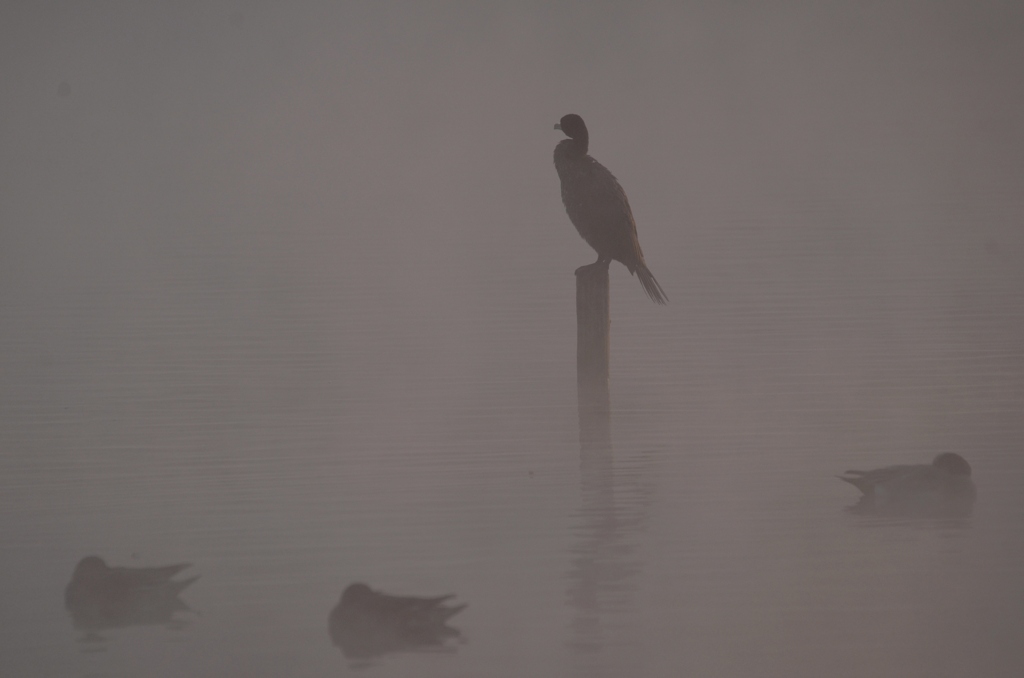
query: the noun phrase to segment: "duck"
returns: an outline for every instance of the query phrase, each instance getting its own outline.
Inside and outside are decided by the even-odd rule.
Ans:
[[[137,625],[171,623],[176,612],[190,609],[179,598],[179,594],[198,579],[199,575],[177,580],[173,578],[192,564],[186,563],[149,567],[111,567],[101,557],[93,555],[82,558],[75,567],[71,579],[64,592],[65,607],[70,614],[75,627],[93,630]]]
[[[952,452],[945,452],[937,455],[930,464],[896,465],[869,470],[849,470],[837,477],[859,489],[862,494],[857,503],[847,508],[852,513],[910,517],[964,517],[971,514],[976,497],[976,489],[971,477],[972,471],[970,464],[960,455]]]
[[[447,639],[459,637],[462,633],[447,624],[448,620],[463,610],[467,604],[447,605],[457,594],[449,594],[426,597],[393,595],[374,590],[365,583],[355,582],[345,588],[338,602],[330,612],[328,620],[328,630],[333,643],[349,658],[366,658],[390,652],[443,647]]]

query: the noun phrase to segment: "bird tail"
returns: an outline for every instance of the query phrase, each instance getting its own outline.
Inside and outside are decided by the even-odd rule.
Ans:
[[[668,300],[662,288],[646,265],[641,259],[636,268],[636,274],[649,298],[656,303],[664,306]]]
[[[467,607],[466,603],[454,606],[446,606],[438,609],[440,623],[445,623],[449,619],[457,614]]]
[[[182,580],[176,580],[168,582],[172,595],[176,596],[186,588],[200,578],[196,575]]]
[[[870,484],[866,483],[864,478],[856,474],[862,474],[863,472],[850,470],[843,475],[837,475],[836,477],[852,485],[866,495],[871,494],[871,488]]]

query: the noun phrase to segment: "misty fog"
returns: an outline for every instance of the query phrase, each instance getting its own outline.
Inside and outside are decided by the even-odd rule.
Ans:
[[[987,1],[592,3],[283,3],[218,1],[168,3],[7,3],[0,11],[0,567],[0,674],[16,676],[313,676],[346,674],[440,676],[1018,676],[1024,674],[1024,539],[1024,5]],[[575,269],[595,259],[564,210],[551,152],[564,135],[552,128],[568,112],[587,120],[591,153],[626,188],[647,262],[672,301],[656,307],[620,263],[611,264],[611,442],[604,452],[581,451],[577,417]],[[359,581],[402,595],[454,594],[469,606],[451,621],[462,636],[437,651],[394,652],[356,662],[332,645],[326,618],[347,584]],[[139,568],[189,561],[196,575],[174,624],[105,629],[89,636],[73,626],[61,598],[77,561],[88,555]],[[979,498],[971,518],[954,522],[870,519],[844,513],[858,493],[834,477],[847,469],[926,463],[948,450],[969,459]]]

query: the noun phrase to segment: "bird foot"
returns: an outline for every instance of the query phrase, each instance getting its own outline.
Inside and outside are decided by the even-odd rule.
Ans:
[[[596,262],[579,267],[574,271],[576,276],[584,275],[590,272],[596,272],[602,268],[606,270],[610,267],[610,260],[607,261],[599,260]]]

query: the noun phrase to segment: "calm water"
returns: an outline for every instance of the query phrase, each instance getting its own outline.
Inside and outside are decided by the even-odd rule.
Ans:
[[[358,13],[333,5],[238,11],[214,2],[206,13],[156,7],[107,16],[90,9],[9,11],[0,74],[11,101],[5,112],[0,219],[0,673],[4,676],[543,676],[1016,677],[1024,674],[1024,243],[1020,128],[1005,111],[1019,111],[1020,15],[958,13],[873,17],[850,10],[657,9],[583,17],[528,10],[443,17]],[[574,268],[593,259],[563,213],[551,157],[554,121],[572,109],[589,120],[593,153],[619,176],[630,195],[648,262],[671,299],[659,309],[617,263],[612,270],[612,449],[581,451],[576,414]],[[452,621],[465,635],[446,652],[392,654],[355,666],[329,640],[325,618],[346,584],[359,580],[394,593],[455,593],[470,606]],[[73,628],[61,598],[76,561],[92,553],[124,566],[190,561],[201,578],[182,595],[192,609],[174,625],[111,630],[89,639]],[[980,497],[972,519],[951,523],[877,521],[843,513],[857,493],[833,477],[846,469],[926,461],[950,449],[971,462]]]
[[[1021,327],[1021,296],[959,306],[949,299],[827,287],[785,291],[759,284],[740,285],[711,304],[696,290],[678,289],[668,309],[654,308],[622,270],[613,275],[613,450],[580,454],[575,412],[572,276],[553,262],[512,288],[499,271],[484,279],[490,298],[432,361],[443,335],[418,343],[416,323],[429,321],[427,308],[407,310],[396,319],[376,311],[371,289],[313,284],[283,268],[264,271],[278,282],[267,288],[199,285],[184,273],[149,289],[76,290],[50,307],[9,305],[5,311],[5,412],[2,431],[4,661],[15,675],[129,676],[334,675],[350,664],[327,640],[325,617],[345,584],[358,579],[401,593],[457,592],[471,607],[456,619],[466,638],[452,653],[385,655],[365,671],[382,675],[548,675],[1011,676],[1024,664],[1018,634],[1024,620],[1023,463],[1019,453],[1024,355],[1014,341]],[[181,629],[141,628],[104,632],[103,642],[83,643],[62,608],[61,592],[77,559],[92,552],[124,565],[188,560],[203,577],[183,595],[195,610]],[[840,511],[856,494],[831,476],[851,466],[924,461],[943,448],[961,451],[973,463],[981,498],[973,519],[957,524],[871,522]],[[755,267],[775,253],[734,250],[740,239],[716,248]],[[896,336],[912,331],[916,341],[903,345]]]

